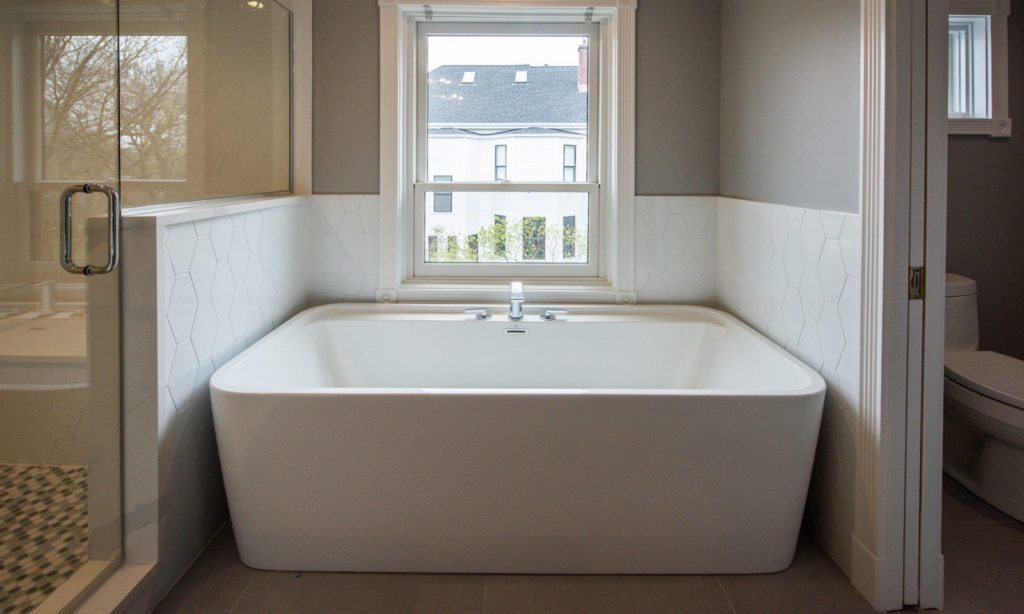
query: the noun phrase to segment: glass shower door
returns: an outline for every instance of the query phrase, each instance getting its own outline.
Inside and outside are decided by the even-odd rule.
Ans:
[[[0,612],[29,612],[49,598],[48,606],[67,607],[121,558],[119,281],[111,262],[113,218],[108,213],[119,186],[119,142],[117,4],[114,0],[0,0]]]

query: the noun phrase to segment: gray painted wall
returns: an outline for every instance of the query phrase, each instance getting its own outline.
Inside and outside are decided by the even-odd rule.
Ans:
[[[637,16],[636,175],[636,193],[640,195],[676,195],[719,194],[719,178],[721,0],[639,0]]]
[[[313,7],[313,191],[319,193],[379,194],[379,32],[377,0],[315,0]]]
[[[860,28],[860,0],[722,0],[721,193],[727,196],[773,203],[850,212],[858,212]]]
[[[720,0],[639,0],[637,64],[637,194],[717,194],[718,186]],[[354,194],[379,192],[378,156],[379,152],[379,40],[377,0],[314,0],[313,192]]]
[[[956,136],[949,139],[947,270],[965,275],[979,283],[979,314],[982,348],[1024,359],[1024,43],[1024,0],[1013,0],[1009,22],[1009,111],[1014,123],[1015,136],[1008,139],[992,139],[981,136]]]

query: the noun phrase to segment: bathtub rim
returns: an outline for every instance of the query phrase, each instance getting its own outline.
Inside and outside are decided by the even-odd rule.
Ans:
[[[227,373],[239,366],[271,340],[292,328],[317,319],[330,312],[373,313],[376,317],[345,319],[369,321],[382,321],[403,313],[412,316],[443,316],[442,321],[464,321],[470,325],[478,323],[463,312],[466,308],[483,307],[492,309],[495,319],[485,322],[491,325],[502,322],[500,313],[508,306],[503,303],[356,303],[326,303],[302,310],[253,343],[215,371],[209,382],[211,395],[222,394],[249,396],[279,395],[316,397],[325,395],[346,396],[373,395],[401,396],[405,395],[514,396],[656,396],[698,398],[744,397],[777,397],[800,398],[824,394],[828,386],[821,375],[787,350],[733,315],[721,310],[705,306],[657,304],[651,305],[629,305],[546,303],[528,306],[525,320],[517,322],[507,321],[510,328],[526,324],[554,326],[560,323],[541,321],[539,314],[545,309],[564,309],[569,311],[568,317],[606,318],[621,318],[635,312],[637,321],[648,321],[653,316],[662,315],[661,321],[681,321],[677,318],[667,319],[668,314],[689,312],[700,315],[703,322],[723,326],[733,326],[742,330],[809,378],[808,384],[802,388],[782,389],[682,388],[434,388],[412,387],[302,387],[235,385],[227,382]]]

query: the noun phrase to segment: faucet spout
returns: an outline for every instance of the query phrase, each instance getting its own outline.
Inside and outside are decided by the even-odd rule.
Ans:
[[[517,321],[524,319],[523,307],[525,302],[525,297],[523,289],[523,284],[520,282],[511,282],[510,287],[510,306],[508,316],[510,320]]]

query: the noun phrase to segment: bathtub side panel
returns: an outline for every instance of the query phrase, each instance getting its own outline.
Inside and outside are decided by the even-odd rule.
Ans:
[[[508,573],[762,573],[783,570],[792,560],[804,506],[821,415],[822,395],[749,397],[481,394],[363,394],[245,395],[215,390],[213,399],[217,436],[234,529],[243,561],[254,568],[293,570]]]

